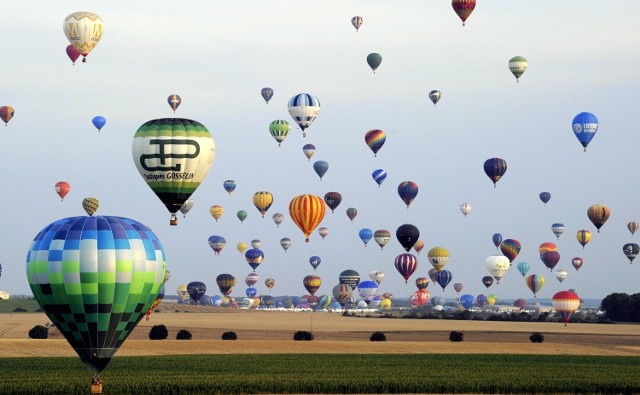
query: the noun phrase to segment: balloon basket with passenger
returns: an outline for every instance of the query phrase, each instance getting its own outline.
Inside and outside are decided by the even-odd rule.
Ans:
[[[102,384],[101,379],[98,373],[97,372],[93,374],[91,384],[91,394],[101,394],[102,392]]]

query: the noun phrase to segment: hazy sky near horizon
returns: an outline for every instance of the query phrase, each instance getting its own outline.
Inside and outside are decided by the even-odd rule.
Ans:
[[[13,105],[16,117],[0,131],[3,135],[2,162],[5,187],[0,199],[4,211],[0,235],[1,290],[14,294],[30,294],[25,272],[25,255],[35,234],[55,219],[85,214],[80,203],[88,195],[100,199],[98,214],[130,217],[151,227],[164,245],[171,277],[166,294],[191,281],[204,281],[208,295],[219,294],[214,278],[224,272],[239,278],[232,296],[245,296],[244,277],[252,271],[235,244],[260,238],[265,259],[257,269],[259,293],[268,293],[262,281],[271,276],[277,281],[271,295],[305,295],[302,278],[313,271],[308,258],[316,254],[323,259],[316,272],[323,280],[317,295],[330,294],[341,270],[355,269],[365,281],[373,269],[386,273],[379,291],[406,298],[416,290],[414,282],[431,268],[426,252],[437,245],[448,249],[453,280],[444,292],[437,284],[429,284],[430,295],[454,298],[453,282],[464,283],[463,294],[496,293],[501,300],[532,296],[514,264],[525,260],[547,280],[538,297],[550,297],[559,290],[573,288],[584,298],[601,298],[613,292],[636,293],[640,262],[630,264],[621,247],[638,239],[625,228],[629,221],[640,221],[640,190],[637,186],[639,136],[633,128],[640,86],[640,33],[631,18],[640,10],[638,2],[480,1],[464,28],[448,1],[221,1],[53,2],[38,0],[5,8],[0,18],[5,58],[0,75],[0,105]],[[175,116],[198,120],[211,131],[216,145],[216,159],[208,176],[194,195],[195,206],[176,228],[168,225],[169,214],[138,173],[131,157],[132,136],[147,120],[174,116],[165,99],[174,92],[184,99]],[[321,196],[330,191],[340,191],[344,200],[333,215],[329,210],[322,224],[331,230],[323,241],[315,231],[309,244],[287,214],[291,198],[308,192]],[[106,24],[103,38],[85,63],[71,64],[64,51],[68,43],[61,27],[65,17],[78,10],[98,13]],[[497,252],[490,238],[495,233],[521,241],[522,250],[505,278],[487,290],[482,283],[486,257]],[[394,267],[394,258],[405,251],[395,239],[395,229],[406,222],[418,226],[425,245],[417,270],[407,284]],[[304,138],[287,112],[288,99],[304,91],[319,97],[322,110]],[[585,153],[570,127],[573,116],[587,110],[599,118],[599,131]],[[538,244],[555,241],[562,258],[556,269],[566,269],[570,275],[561,285],[539,260]],[[495,189],[483,171],[483,162],[492,156],[506,159],[509,168]],[[372,239],[366,248],[357,236],[361,228],[388,229],[394,236],[382,252]],[[598,202],[610,206],[611,217],[598,234],[586,216],[587,207]],[[365,132],[371,129],[384,129],[388,138],[376,158],[363,141]],[[280,148],[268,132],[268,123],[276,119],[287,120],[293,128]],[[399,182],[414,180],[421,188],[408,210],[396,193]],[[270,190],[275,201],[263,220],[251,201],[253,193]],[[528,59],[528,68],[518,84],[506,65],[516,54]],[[228,245],[215,257],[206,240],[212,235],[224,236]],[[331,166],[321,182],[311,167],[315,160],[326,160]],[[54,192],[55,182],[68,181],[72,189],[62,203]],[[367,54],[380,52],[383,62],[374,75],[366,62]],[[583,249],[574,235],[580,228],[592,231],[592,241]],[[380,189],[371,177],[372,170],[384,168],[389,174]],[[226,211],[217,223],[209,214],[210,205],[221,204]],[[550,228],[553,222],[565,223],[566,231],[557,241]],[[308,162],[301,149],[308,142],[318,147],[315,156]],[[266,105],[259,92],[264,86],[274,88],[274,98]],[[229,196],[221,186],[226,179],[236,179],[238,188]],[[426,95],[433,89],[442,90],[442,98],[435,108]],[[90,122],[98,114],[108,119],[100,134]],[[457,207],[468,201],[474,209],[465,219]],[[355,14],[365,20],[358,33],[349,22]],[[270,217],[279,211],[286,220],[278,229]],[[294,241],[286,254],[278,242],[285,236]],[[579,272],[569,263],[577,255],[585,260]],[[344,212],[350,206],[359,210],[352,224]],[[543,190],[553,195],[546,206],[537,197]],[[242,225],[235,215],[239,209],[250,214]]]

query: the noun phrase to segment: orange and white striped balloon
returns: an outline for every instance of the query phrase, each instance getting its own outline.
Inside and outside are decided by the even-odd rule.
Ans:
[[[306,194],[294,197],[291,201],[289,207],[289,213],[294,223],[298,226],[305,236],[305,241],[309,243],[309,236],[324,218],[326,211],[326,206],[322,197],[314,195]]]

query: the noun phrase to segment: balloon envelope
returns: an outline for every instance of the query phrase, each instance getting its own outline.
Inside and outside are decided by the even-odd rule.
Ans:
[[[398,189],[398,194],[407,206],[407,209],[418,194],[418,186],[415,182],[409,181],[404,181],[399,184]]]
[[[313,166],[314,170],[321,180],[324,175],[325,175],[329,168],[329,166],[328,162],[322,160],[314,162]]]
[[[493,182],[495,187],[497,183],[505,173],[507,169],[507,165],[506,161],[500,158],[491,158],[486,160],[484,164],[484,169],[485,173]]]
[[[300,93],[300,94],[293,96],[288,103],[288,109],[291,116],[301,129],[303,132],[303,137],[306,136],[306,130],[313,122],[320,112],[320,103],[317,97],[307,93]]]
[[[419,238],[420,233],[417,227],[411,224],[405,224],[398,227],[396,231],[396,237],[405,250],[405,251],[409,252]]]
[[[374,156],[377,156],[377,153],[381,148],[384,144],[386,140],[386,135],[384,131],[377,129],[373,129],[366,132],[364,138],[365,142],[374,154]]]
[[[545,205],[551,198],[551,194],[548,192],[542,192],[539,194],[539,198]]]
[[[100,132],[102,128],[103,128],[106,123],[106,119],[104,117],[100,116],[97,116],[92,119],[92,123]]]
[[[370,53],[367,57],[366,59],[368,64],[375,74],[376,69],[380,66],[382,59],[381,55],[377,53]]]
[[[175,112],[180,105],[182,101],[181,97],[176,94],[172,94],[168,96],[167,101],[167,102],[173,111],[175,114]]]
[[[587,147],[597,132],[598,128],[598,121],[597,117],[593,114],[588,112],[582,112],[575,116],[572,122],[572,128],[575,135],[584,148],[585,153],[587,148]]]
[[[587,211],[587,215],[590,220],[599,232],[600,229],[608,219],[610,215],[610,209],[606,205],[602,204],[596,204],[589,207]]]
[[[289,204],[289,212],[293,221],[303,233],[305,236],[305,241],[309,243],[309,236],[324,218],[326,211],[326,207],[323,199],[317,196],[308,194],[294,197]]]
[[[342,197],[340,193],[336,192],[327,192],[324,196],[324,201],[331,210],[333,212],[338,207],[342,200]]]
[[[101,18],[96,14],[89,12],[75,12],[66,17],[63,24],[63,30],[71,45],[73,45],[83,57],[83,62],[86,62],[86,56],[94,49],[101,39],[104,31],[104,24]]]
[[[363,23],[363,18],[359,16],[354,16],[353,18],[352,16],[351,22],[357,32],[362,25]]]
[[[379,187],[384,181],[387,177],[387,173],[385,170],[381,169],[377,169],[372,172],[372,177]]]
[[[273,89],[268,87],[266,87],[261,89],[261,95],[267,104],[268,104],[274,93]]]
[[[461,20],[464,26],[466,21],[473,11],[476,4],[476,0],[452,0],[452,7],[457,15]]]

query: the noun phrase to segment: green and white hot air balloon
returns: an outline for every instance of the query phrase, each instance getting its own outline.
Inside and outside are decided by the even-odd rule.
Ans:
[[[518,83],[520,78],[527,68],[528,64],[527,60],[521,56],[515,56],[509,60],[509,68],[512,73],[515,77]]]

